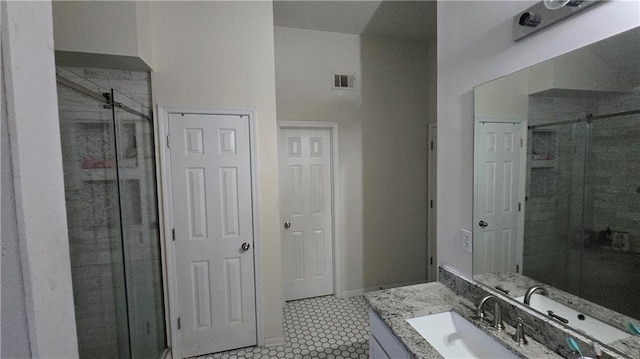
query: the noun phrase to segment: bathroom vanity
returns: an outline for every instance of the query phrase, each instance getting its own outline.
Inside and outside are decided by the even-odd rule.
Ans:
[[[422,284],[373,292],[364,295],[370,306],[370,358],[432,358],[467,357],[532,358],[569,358],[576,357],[566,344],[566,338],[570,337],[574,338],[585,356],[593,356],[591,346],[592,338],[565,326],[549,318],[484,284],[464,277],[450,268],[440,267],[440,282]],[[487,296],[494,297],[499,303],[505,326],[505,330],[499,331],[480,323],[477,316],[476,305],[480,299]],[[472,354],[451,354],[448,348],[439,348],[439,342],[448,342],[450,347],[456,347],[456,341],[465,342],[463,346],[471,348]],[[514,339],[515,327],[519,319],[525,323],[524,331],[528,344],[520,346]],[[435,338],[414,323],[425,318],[439,320],[426,325],[436,329],[430,331],[446,335],[440,339]],[[635,358],[636,356],[623,354],[613,349],[604,347],[601,358]],[[493,315],[493,308],[488,306],[489,320]],[[505,284],[505,287],[514,288],[514,284]],[[455,321],[453,330],[448,326]]]
[[[562,358],[551,350],[534,340],[530,340],[529,345],[518,347],[516,343],[510,336],[515,333],[515,329],[509,325],[500,333],[480,326],[474,316],[474,304],[470,301],[454,292],[441,283],[436,282],[386,290],[370,293],[365,296],[371,307],[370,314],[370,358],[445,358],[406,320],[438,313],[454,312],[468,322],[474,324],[487,337],[477,336],[475,340],[484,340],[483,346],[489,343],[494,342],[503,348],[515,358]]]
[[[481,333],[473,333],[474,341],[480,341],[480,346],[486,347],[493,343],[503,348],[515,358],[562,358],[550,349],[534,340],[529,340],[529,345],[519,347],[512,337],[516,329],[505,322],[506,328],[499,332],[481,325],[475,315],[475,305],[472,301],[457,293],[443,283],[435,282],[385,290],[366,294],[365,297],[371,307],[370,314],[370,358],[445,358],[409,321],[413,318],[419,318],[440,313],[452,312],[477,328]],[[443,332],[443,326],[438,326],[439,332]],[[464,333],[457,333],[464,340]]]

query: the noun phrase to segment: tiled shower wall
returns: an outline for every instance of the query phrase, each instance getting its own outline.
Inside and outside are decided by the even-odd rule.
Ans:
[[[598,194],[592,197],[594,211],[591,219],[593,228],[604,228],[609,225],[613,231],[625,231],[630,233],[631,252],[640,253],[640,191],[640,135],[640,114],[635,114],[602,120],[593,124],[590,146],[593,153],[589,172],[593,175],[588,192]],[[636,110],[640,109],[640,87],[635,93],[616,97],[599,103],[598,113],[609,113]]]
[[[588,165],[588,178],[586,192],[587,207],[592,211],[585,211],[586,223],[596,230],[602,230],[608,227],[613,231],[629,233],[629,248],[625,250],[618,248],[610,249],[585,251],[582,282],[592,284],[583,286],[582,296],[596,302],[607,303],[609,307],[635,318],[640,318],[640,307],[637,302],[640,297],[640,284],[637,280],[640,272],[640,114],[636,114],[595,121],[591,126]],[[601,102],[599,113],[608,113],[640,109],[640,92],[635,95],[622,96]],[[620,293],[612,299],[610,293]]]

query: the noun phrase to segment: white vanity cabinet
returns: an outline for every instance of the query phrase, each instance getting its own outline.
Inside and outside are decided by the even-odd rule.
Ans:
[[[369,350],[369,359],[396,359],[413,358],[411,356],[400,342],[375,313],[371,309],[369,312],[370,329]]]

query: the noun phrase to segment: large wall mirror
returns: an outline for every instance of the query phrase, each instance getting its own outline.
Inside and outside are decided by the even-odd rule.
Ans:
[[[473,252],[474,278],[502,289],[512,298],[524,295],[525,287],[539,283],[565,304],[579,304],[577,310],[594,316],[628,335],[634,332],[633,324],[640,325],[640,29],[634,29],[479,86],[475,90],[475,152]],[[635,357],[640,351],[640,341],[635,336],[635,348],[623,348],[624,339],[595,337],[603,343]],[[571,327],[580,325],[571,314],[567,314]],[[545,308],[533,308],[547,314]]]

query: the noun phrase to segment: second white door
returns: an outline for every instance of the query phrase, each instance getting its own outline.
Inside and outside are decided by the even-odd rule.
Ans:
[[[481,122],[476,125],[477,156],[475,212],[474,241],[474,250],[473,274],[496,272],[516,272],[522,260],[521,242],[519,218],[519,196],[521,192],[521,153],[523,144],[521,133],[522,124],[518,123],[499,123]]]
[[[247,116],[227,115],[169,114],[172,192],[175,233],[175,251],[178,309],[179,316],[177,325],[180,347],[180,357],[189,357],[243,347],[256,345],[256,315],[254,282],[253,233],[251,167],[249,121]]]
[[[333,294],[333,247],[332,198],[331,133],[329,129],[281,128],[279,137],[280,179],[282,234],[283,278],[285,301]]]

